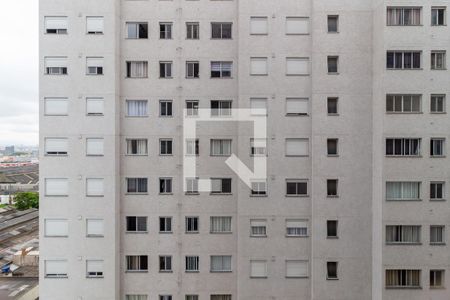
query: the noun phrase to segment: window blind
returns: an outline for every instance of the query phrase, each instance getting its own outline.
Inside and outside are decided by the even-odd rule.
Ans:
[[[86,179],[86,192],[87,196],[103,196],[104,192],[104,179],[102,178],[90,178]]]
[[[104,102],[103,98],[87,98],[86,103],[86,110],[88,115],[91,114],[103,114],[104,112]]]
[[[309,32],[309,18],[305,17],[289,17],[287,18],[286,19],[286,34],[308,34]]]
[[[265,98],[252,98],[251,97],[250,102],[251,113],[257,115],[263,115],[267,114],[267,99]]]
[[[309,59],[307,58],[287,58],[287,67],[286,74],[289,75],[308,75],[309,73]]]
[[[266,277],[267,275],[267,262],[265,261],[251,261],[250,264],[251,273],[251,277]]]
[[[45,153],[49,155],[60,155],[67,154],[68,150],[68,139],[66,138],[46,138],[45,141]]]
[[[286,100],[286,112],[289,116],[289,114],[294,115],[307,115],[309,111],[308,106],[308,99],[304,98],[289,98],[287,99]]]
[[[289,277],[304,277],[308,276],[308,262],[306,261],[299,261],[290,260],[286,261],[286,276]]]
[[[87,260],[87,272],[88,274],[93,273],[103,273],[103,260]]]
[[[64,236],[68,236],[68,223],[67,219],[45,219],[44,224],[45,222],[45,236],[58,236],[62,237]]]
[[[49,277],[62,277],[67,276],[67,272],[68,268],[67,264],[67,260],[46,260],[45,263],[45,275]]]
[[[267,34],[268,32],[268,18],[266,17],[251,17],[250,20],[250,33],[253,34]]]
[[[287,220],[286,223],[286,230],[287,230],[286,234],[289,236],[307,236],[308,225],[308,221],[304,220]]]
[[[103,57],[88,57],[87,60],[87,66],[90,67],[103,67],[104,63],[104,61]]]
[[[44,110],[46,115],[67,115],[68,113],[68,99],[66,98],[45,98],[44,101]]]
[[[250,61],[250,73],[253,75],[266,75],[268,72],[268,65],[267,58],[251,58]]]
[[[58,68],[63,67],[67,67],[67,57],[45,57],[44,62],[45,60],[45,67],[48,68],[54,68],[52,67]]]
[[[45,181],[45,195],[48,196],[66,196],[68,193],[68,179],[64,178],[46,178]]]
[[[46,29],[55,29],[53,30],[62,29],[67,29],[68,25],[67,17],[45,17],[45,25]]]
[[[286,139],[286,155],[289,156],[305,156],[309,155],[309,140],[307,139]]]
[[[102,17],[87,17],[86,20],[87,24],[86,22],[87,32],[90,33],[102,33],[104,29],[104,18]]]
[[[86,151],[87,155],[103,155],[104,153],[104,139],[102,138],[87,138],[86,141]]]
[[[102,236],[104,232],[104,223],[103,219],[87,219],[86,223],[87,225],[87,235],[90,236]]]

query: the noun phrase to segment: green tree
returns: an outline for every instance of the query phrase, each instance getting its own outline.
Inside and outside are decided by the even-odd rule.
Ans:
[[[16,209],[21,210],[25,210],[31,208],[39,208],[39,194],[36,192],[19,192],[15,194],[14,201],[14,205]]]

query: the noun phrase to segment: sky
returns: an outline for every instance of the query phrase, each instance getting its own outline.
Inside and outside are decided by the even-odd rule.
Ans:
[[[3,1],[0,11],[0,147],[11,144],[20,145],[38,145],[38,113],[39,109],[38,78],[38,0],[16,0],[14,1]]]

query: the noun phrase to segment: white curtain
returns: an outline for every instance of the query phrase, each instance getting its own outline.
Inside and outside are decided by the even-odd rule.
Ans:
[[[211,256],[211,271],[231,271],[231,256]]]
[[[68,234],[68,223],[67,219],[45,219],[44,224],[45,222],[45,236],[67,236]]]
[[[308,232],[308,222],[303,220],[288,220],[287,222],[286,220],[287,235],[292,236],[307,236]]]
[[[231,217],[211,217],[211,225],[210,223],[211,228],[211,232],[231,232]]]
[[[147,100],[127,100],[127,110],[128,116],[146,116],[147,114]]]
[[[135,62],[130,62],[130,77],[147,77],[148,69],[148,63],[144,61],[133,61]]]
[[[127,154],[146,155],[148,152],[148,144],[147,139],[134,139],[132,140],[127,140]]]
[[[215,139],[211,140],[211,154],[214,155],[230,155],[231,153],[231,140],[222,140]]]

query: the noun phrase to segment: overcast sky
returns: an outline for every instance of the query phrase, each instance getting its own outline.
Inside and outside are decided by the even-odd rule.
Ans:
[[[12,1],[2,1],[0,12],[0,146],[11,144],[37,145],[38,141],[38,46],[38,0],[14,0]]]

